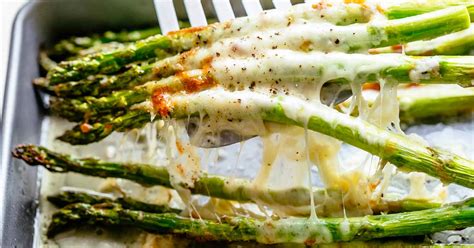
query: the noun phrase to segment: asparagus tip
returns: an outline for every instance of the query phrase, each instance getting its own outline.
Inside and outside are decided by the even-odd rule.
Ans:
[[[45,163],[45,158],[44,153],[41,152],[41,148],[31,144],[24,144],[16,146],[12,152],[12,156],[16,158],[20,159],[31,165],[34,165],[41,164]]]

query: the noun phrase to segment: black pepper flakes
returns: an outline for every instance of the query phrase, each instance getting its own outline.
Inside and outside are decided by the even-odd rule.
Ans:
[[[249,87],[250,90],[253,90],[254,89],[256,85],[255,81],[252,81],[251,85]]]

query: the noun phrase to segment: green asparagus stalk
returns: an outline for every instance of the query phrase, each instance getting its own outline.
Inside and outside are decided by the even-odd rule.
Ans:
[[[371,31],[375,33],[384,32],[386,36],[386,39],[381,41],[379,44],[373,43],[374,47],[379,47],[407,43],[407,42],[434,38],[446,34],[462,30],[468,28],[470,20],[469,17],[469,13],[463,5],[462,7],[452,7],[411,17],[389,21],[387,25],[382,27],[374,27]],[[447,30],[446,25],[454,25],[455,30],[449,31]],[[438,28],[440,27],[445,27],[445,30]],[[400,42],[395,42],[396,40],[400,40]]]
[[[387,18],[392,19],[398,19],[421,14],[434,11],[452,6],[466,6],[469,12],[471,20],[474,20],[474,5],[472,1],[468,0],[425,0],[421,1],[406,1],[402,3],[391,4],[390,6],[386,8],[383,12]]]
[[[51,56],[68,57],[77,55],[81,56],[90,54],[94,51],[110,50],[109,44],[115,43],[118,48],[128,43],[138,41],[156,35],[161,34],[160,28],[156,27],[151,27],[151,28],[132,30],[126,30],[118,32],[108,31],[101,34],[93,34],[89,36],[77,37],[71,37],[60,41],[51,48],[47,53]],[[188,22],[179,21],[179,28],[187,28],[191,26]],[[207,21],[211,23],[215,22],[214,18]]]
[[[165,167],[142,164],[108,162],[91,158],[77,159],[67,155],[57,153],[40,146],[28,145],[19,145],[13,152],[13,156],[21,159],[31,165],[41,165],[53,172],[76,172],[87,175],[106,178],[111,177],[128,179],[143,185],[157,185],[172,188],[169,177],[169,173]],[[243,202],[255,202],[266,203],[276,207],[281,206],[308,207],[308,211],[302,213],[309,214],[310,198],[310,192],[308,188],[301,187],[282,190],[277,190],[258,188],[249,180],[236,178],[229,178],[203,173],[195,182],[195,186],[189,189],[194,194],[204,195],[218,198]],[[438,207],[439,203],[422,200],[386,200],[382,199],[379,203],[371,202],[371,207],[374,213],[387,213],[418,210]],[[325,199],[329,197],[337,202],[342,201],[342,192],[337,189],[324,189],[313,188],[315,203],[322,206],[326,203]],[[70,203],[82,202],[91,204],[95,204],[95,200],[82,199],[88,196],[66,194],[60,196],[61,202]],[[322,207],[316,209],[319,216],[326,216],[336,213],[335,206],[331,207]],[[138,209],[130,205],[129,209]],[[129,205],[121,203],[124,207]],[[58,206],[66,205],[62,203]],[[68,200],[70,198],[75,200]]]
[[[430,89],[425,86],[418,89],[424,94],[416,94],[418,95],[400,93],[398,99],[399,99],[400,113],[400,119],[406,123],[411,123],[420,120],[425,120],[429,118],[444,116],[450,116],[457,115],[464,112],[468,113],[474,111],[474,88],[452,89],[440,87]]]
[[[82,79],[92,74],[103,73],[107,74],[120,70],[123,65],[134,61],[157,57],[157,50],[161,55],[163,50],[174,53],[192,48],[201,44],[207,44],[212,37],[213,42],[222,35],[214,36],[214,26],[208,26],[197,31],[189,30],[184,30],[164,36],[154,36],[130,46],[126,49],[104,54],[99,54],[73,61],[60,62],[59,66],[49,72],[47,77],[51,86],[63,82]],[[377,47],[398,44],[423,39],[430,39],[438,36],[468,28],[470,24],[469,13],[465,7],[452,7],[445,9],[417,16],[396,20],[389,21],[382,23],[369,23],[366,27],[368,34],[368,39],[364,45],[369,47]],[[348,43],[348,49],[354,51],[360,50],[362,45],[361,40],[352,44]],[[353,32],[349,29],[344,29],[348,32]]]
[[[57,114],[61,113],[60,116],[71,121],[76,121],[96,119],[104,114],[117,113],[117,110],[123,110],[134,104],[142,102],[150,96],[145,91],[135,90],[125,90],[116,92],[109,96],[100,98],[89,97],[85,97],[82,99],[67,99],[59,98],[51,100],[50,109],[52,113]]]
[[[77,81],[62,83],[54,85],[49,85],[49,81],[45,78],[39,78],[34,81],[35,86],[51,94],[61,97],[99,96],[105,95],[117,90],[130,89],[145,82],[158,79],[153,70],[155,63],[142,63],[132,65],[125,72],[115,75],[105,75],[101,74],[92,76],[92,78],[88,78]]]
[[[426,41],[419,41],[411,42],[407,44],[403,45],[398,45],[387,47],[370,49],[369,53],[375,54],[382,53],[402,53],[409,55],[420,55],[424,56],[439,55],[469,55],[474,48],[474,26],[469,28],[461,31],[436,38],[432,40]]]
[[[53,195],[47,197],[48,201],[49,201],[57,207],[62,208],[68,205],[78,203],[83,203],[92,205],[101,204],[120,204],[123,208],[153,213],[174,213],[179,214],[182,210],[169,207],[168,205],[164,205],[152,204],[136,200],[130,197],[119,197],[115,198],[106,196],[90,194],[85,192],[76,191],[68,190],[63,190],[59,194]]]
[[[158,58],[162,58],[167,56],[171,53],[175,53],[176,52],[170,49],[172,41],[166,36],[156,35],[127,46],[127,48],[106,53],[101,54],[101,53],[88,56],[71,61],[64,61],[58,64],[58,66],[48,72],[47,78],[52,85],[62,82],[75,80],[79,80],[93,74],[101,73],[108,74],[113,73],[119,70],[125,65],[135,61],[144,60],[157,57]]]
[[[160,28],[150,28],[144,30],[124,31],[117,33],[107,31],[104,36],[80,37],[73,37],[66,40],[63,40],[56,44],[50,52],[51,56],[56,57],[63,58],[67,57],[67,60],[73,60],[81,57],[98,53],[104,53],[126,48],[131,42],[135,42],[161,33]],[[180,28],[186,28],[190,26],[189,23],[179,21]]]
[[[180,96],[180,95],[165,97],[154,103],[159,118],[187,118],[191,115],[210,115],[227,113],[226,118],[236,119],[243,118],[261,118],[265,121],[297,126],[306,127],[310,130],[316,131],[338,139],[368,152],[399,167],[403,170],[424,172],[439,179],[446,183],[455,183],[474,189],[474,162],[460,157],[451,153],[426,146],[405,136],[387,131],[360,119],[348,116],[322,104],[310,104],[298,98],[290,96],[269,97],[263,94],[251,92],[230,92],[219,90],[208,90],[199,93]],[[94,127],[85,132],[72,131],[63,135],[61,139],[70,141],[76,139],[76,144],[81,142],[83,133],[90,137],[99,137]],[[102,127],[100,123],[94,123],[98,127]],[[209,106],[210,101],[214,104]],[[100,134],[102,129],[98,128]]]
[[[160,28],[156,27],[151,28],[131,31],[126,31],[116,32],[108,31],[102,34],[94,34],[90,36],[82,37],[73,37],[66,39],[62,40],[53,46],[53,47],[48,53],[53,56],[70,56],[78,54],[82,50],[103,44],[113,42],[121,42],[119,43],[133,42],[147,38],[154,35],[160,34],[161,32]]]
[[[357,68],[363,65],[377,64],[378,66],[369,67],[349,75],[342,73],[339,78],[335,78],[329,82],[347,83],[354,78],[359,82],[370,81],[376,81],[382,78],[402,82],[411,82],[417,80],[424,83],[451,83],[467,85],[471,85],[474,77],[474,56],[443,57],[443,56],[426,58],[422,57],[411,57],[400,55],[329,54],[314,53],[310,54],[298,54],[301,64],[305,64],[305,68],[299,68],[300,63],[296,62],[279,70],[273,70],[272,74],[264,76],[266,81],[284,80],[290,82],[298,82],[302,78],[311,82],[316,82],[324,76],[323,72],[330,66],[337,64],[342,68]],[[155,82],[151,82],[132,90],[124,90],[115,92],[109,96],[97,98],[93,97],[87,97],[75,99],[51,99],[51,112],[57,115],[72,121],[80,121],[86,117],[95,117],[103,114],[126,109],[133,105],[147,100],[158,89],[167,89],[168,93],[175,92],[195,90],[196,86],[201,89],[219,84],[223,86],[229,81],[224,78],[218,78],[219,73],[212,71],[194,70],[184,75],[172,76]],[[234,77],[244,77],[249,81],[260,81],[261,72],[260,68],[265,68],[267,62],[277,60],[273,55],[266,60],[261,60],[227,61],[231,69],[233,63],[246,68],[245,72],[238,69]],[[422,70],[418,69],[423,64],[430,64]],[[307,75],[313,74],[312,79]],[[234,75],[232,71],[228,75]],[[280,59],[285,60],[283,55]]]
[[[262,221],[250,218],[240,217],[233,217],[223,218],[222,223],[205,220],[196,220],[182,217],[175,214],[159,214],[123,209],[120,205],[94,206],[79,203],[62,209],[55,213],[47,233],[49,237],[53,237],[57,234],[75,226],[84,224],[95,225],[99,224],[109,226],[134,226],[150,232],[177,234],[186,235],[193,238],[209,241],[213,240],[228,241],[255,241],[266,244],[287,243],[302,243],[309,245],[356,240],[367,240],[388,237],[397,237],[419,235],[423,235],[439,231],[466,228],[474,225],[474,199],[468,200],[439,208],[405,213],[362,217],[309,219],[303,218],[288,218]]]
[[[141,128],[152,120],[152,116],[148,111],[141,109],[126,111],[124,114],[116,116],[115,114],[111,114],[97,120],[93,119],[75,126],[70,130],[66,131],[65,134],[58,138],[59,140],[76,145],[84,145],[101,140],[105,138],[115,131],[120,132],[128,131],[137,128]]]
[[[128,179],[144,185],[157,185],[172,188],[168,171],[165,166],[156,166],[144,164],[135,164],[131,163],[127,164],[102,161],[93,158],[75,159],[67,155],[56,153],[45,148],[32,145],[21,145],[16,147],[12,155],[21,159],[31,165],[41,165],[53,172],[76,172],[87,175],[107,178],[111,177]],[[210,196],[218,198],[243,202],[251,202],[257,200],[264,202],[286,205],[301,206],[309,206],[310,202],[309,190],[306,188],[296,188],[285,190],[257,190],[249,180],[236,178],[231,179],[224,177],[213,175],[208,175],[204,173],[195,181],[194,187],[190,188],[191,193]],[[313,193],[318,203],[322,203],[325,198],[325,191],[321,189],[314,189]],[[397,209],[402,204],[398,204],[394,201],[393,206],[383,206],[381,210],[385,210],[389,211],[390,207]],[[343,199],[337,191],[327,193],[333,195],[335,199]],[[320,212],[321,216],[329,213]]]
[[[191,83],[194,85],[195,81],[200,82],[203,73],[199,73],[199,74],[188,77],[175,76],[166,78],[156,82],[152,82],[142,87],[130,90],[117,91],[108,96],[97,98],[87,96],[83,98],[72,99],[68,98],[55,98],[50,101],[50,109],[52,113],[72,121],[80,121],[84,120],[95,119],[99,116],[111,113],[117,115],[117,111],[123,111],[135,104],[140,103],[146,100],[150,97],[154,90],[161,88],[166,89],[169,91],[178,92],[186,88],[187,83]],[[130,111],[134,117],[135,116],[134,111]],[[201,83],[205,86],[211,84]]]
[[[431,87],[426,85],[415,94],[408,93],[406,90],[399,92],[398,97],[400,108],[400,120],[407,124],[427,120],[431,118],[447,117],[464,113],[468,113],[474,109],[474,89],[471,88],[447,89],[438,85]],[[101,140],[109,135],[116,129],[122,131],[126,131],[142,127],[150,121],[151,115],[145,111],[137,109],[124,112],[119,112],[114,115],[109,115],[100,119],[95,121],[92,119],[88,122],[75,126],[72,130],[68,131],[58,139],[71,144],[82,145],[92,143]],[[76,115],[72,115],[68,119],[76,121],[82,121]],[[112,127],[106,129],[105,126]],[[420,92],[425,93],[427,94],[420,94]]]

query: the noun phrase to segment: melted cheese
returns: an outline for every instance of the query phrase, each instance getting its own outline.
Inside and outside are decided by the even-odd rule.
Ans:
[[[240,19],[231,24],[230,29],[240,34],[232,35],[222,35],[207,47],[195,49],[190,52],[163,61],[155,70],[165,75],[177,71],[185,71],[203,67],[220,86],[231,91],[245,91],[250,90],[272,95],[279,94],[294,95],[315,103],[316,106],[320,106],[320,89],[325,82],[335,79],[343,79],[352,82],[351,86],[356,93],[369,74],[376,74],[385,68],[399,65],[404,62],[395,54],[392,59],[383,58],[377,61],[377,56],[352,55],[349,64],[346,56],[334,51],[349,52],[359,51],[364,53],[377,39],[369,34],[365,25],[355,24],[347,26],[340,26],[318,19],[288,22],[291,27],[280,26],[282,16],[274,16],[270,19],[265,13],[260,15],[258,21],[251,24],[249,19]],[[337,158],[340,142],[329,137],[312,132],[305,134],[303,129],[295,127],[271,130],[264,140],[263,159],[260,171],[254,181],[256,191],[264,192],[269,183],[274,171],[278,171],[294,180],[280,179],[277,187],[296,187],[305,184],[312,188],[311,169],[312,164],[317,165],[322,182],[329,188],[341,188],[345,195],[342,201],[344,206],[355,207],[359,213],[371,213],[368,202],[371,194],[368,177],[363,170],[342,171]],[[262,135],[266,133],[262,127],[258,109],[252,100],[247,101],[245,94],[230,102],[226,96],[217,96],[214,90],[211,94],[196,94],[192,100],[186,95],[186,112],[209,116],[205,119],[201,118],[200,128],[191,138],[194,144],[202,144],[205,139],[215,139],[214,143],[219,143],[222,131],[229,130],[242,136]],[[387,86],[373,109],[364,108],[362,96],[358,98],[359,111],[369,120],[384,126],[394,123],[398,123],[395,117],[397,105],[393,103],[394,92],[393,87]],[[282,215],[308,213],[306,208],[288,208],[255,198],[256,203],[269,205],[278,213]],[[289,117],[305,123],[300,116],[311,116],[306,113],[298,113],[300,108],[287,108]],[[316,218],[313,194],[310,194],[310,215]],[[370,25],[375,27],[384,25],[384,18],[375,18]],[[225,103],[231,111],[224,111],[218,107]],[[213,102],[214,106],[201,107],[206,102]],[[391,106],[390,112],[382,112],[385,106]],[[236,124],[226,120],[247,120]],[[425,67],[411,73],[416,76]],[[318,24],[318,29],[313,27],[314,22]],[[260,31],[253,33],[255,27]],[[382,33],[379,40],[384,40]]]
[[[273,136],[266,137],[264,143],[263,160],[262,169],[254,182],[257,191],[262,192],[264,188],[290,188],[308,184],[308,172],[307,168],[308,158],[310,163],[317,165],[322,180],[328,188],[341,189],[345,194],[342,200],[345,206],[349,207],[349,216],[371,213],[369,202],[372,190],[367,173],[363,170],[345,170],[339,166],[337,156],[341,142],[327,136],[313,132],[308,132],[308,143],[305,144],[304,129],[297,127],[280,127],[270,126],[266,131]],[[257,120],[262,106],[271,106],[274,102],[265,102],[254,93],[241,91],[231,93],[224,90],[214,89],[182,97],[178,96],[173,98],[173,102],[185,101],[175,106],[185,106],[187,113],[197,113],[223,118],[243,118],[253,116]],[[289,117],[305,123],[307,116],[315,115],[323,115],[329,118],[336,112],[323,105],[314,103],[315,107],[307,110],[303,106],[297,107],[302,101],[290,101],[294,97],[288,96],[280,103]],[[278,213],[282,215],[307,214],[314,210],[307,207],[292,208],[287,206],[275,205],[270,201],[254,198],[254,201],[269,205]],[[278,185],[267,185],[268,181],[275,174],[272,172],[280,170],[285,179],[280,178]],[[335,215],[343,216],[342,208],[335,208],[341,211]],[[333,121],[337,124],[340,120],[334,115]],[[213,106],[206,105],[212,100]],[[259,192],[258,197],[263,197]],[[321,203],[322,198],[317,201]],[[308,112],[298,112],[303,110]],[[278,138],[274,137],[277,133]]]
[[[206,37],[199,38],[197,42],[206,41],[207,46],[197,47],[185,53],[171,57],[155,63],[153,71],[160,77],[172,75],[178,72],[200,68],[212,59],[223,57],[237,58],[242,57],[260,57],[262,52],[268,49],[288,49],[307,52],[312,51],[330,52],[334,51],[367,53],[369,48],[377,45],[387,38],[382,28],[386,20],[382,15],[367,24],[353,24],[345,26],[334,25],[335,20],[349,20],[336,4],[330,8],[318,8],[308,11],[308,4],[297,8],[297,14],[278,11],[272,12],[265,12],[257,16],[256,19],[250,18],[237,19],[227,24],[219,24],[227,26],[225,29],[210,27],[212,38]],[[373,13],[371,9],[357,4],[341,4],[342,8],[349,13],[354,14],[351,8],[355,7]],[[327,20],[328,15],[324,14],[325,11],[343,13],[338,15],[334,14]],[[378,31],[376,32],[369,31],[369,27]]]
[[[167,34],[172,37],[172,42],[179,43],[178,47],[182,47],[189,48],[194,47],[196,43],[203,45],[211,43],[224,38],[243,36],[257,31],[261,31],[270,28],[279,28],[288,27],[297,24],[315,22],[327,22],[342,25],[360,22],[368,22],[373,15],[380,15],[375,8],[368,8],[365,5],[359,4],[336,2],[327,4],[322,1],[318,4],[299,4],[292,7],[285,11],[277,10],[268,10],[254,16],[238,18],[227,22],[213,24],[206,27],[196,27]]]
[[[194,187],[195,180],[197,180],[200,176],[201,170],[200,159],[194,148],[188,143],[190,142],[183,143],[183,137],[185,137],[184,124],[182,121],[175,122],[170,120],[167,127],[164,131],[163,137],[165,138],[166,146],[166,153],[168,160],[168,164],[167,169],[170,176],[170,183],[175,190],[176,190],[187,208],[193,208],[190,188]]]

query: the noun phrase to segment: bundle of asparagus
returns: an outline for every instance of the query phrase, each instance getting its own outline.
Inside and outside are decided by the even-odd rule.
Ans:
[[[41,165],[53,172],[74,172],[99,177],[125,178],[147,186],[158,185],[184,192],[232,201],[254,203],[270,207],[280,217],[271,220],[254,217],[221,217],[220,223],[209,220],[195,220],[180,216],[181,209],[141,202],[128,197],[107,198],[74,192],[65,192],[47,199],[62,209],[54,215],[47,234],[51,237],[71,227],[84,224],[134,226],[151,232],[181,234],[203,240],[236,241],[256,241],[260,243],[321,243],[428,234],[436,231],[465,228],[474,225],[473,200],[469,199],[463,202],[447,205],[425,199],[396,199],[382,198],[374,191],[382,182],[370,183],[379,173],[368,179],[359,172],[337,173],[328,171],[323,165],[328,164],[336,171],[340,168],[333,158],[338,149],[336,139],[359,148],[380,158],[382,165],[388,162],[407,172],[423,172],[446,183],[454,183],[474,189],[474,162],[452,153],[431,147],[392,128],[396,121],[372,110],[365,109],[361,89],[364,82],[381,82],[381,98],[372,104],[383,104],[383,98],[399,84],[413,82],[427,84],[457,84],[470,87],[474,79],[474,57],[466,56],[474,47],[473,30],[470,23],[474,8],[468,1],[427,1],[423,4],[406,3],[399,6],[370,6],[360,2],[330,3],[324,1],[314,5],[304,4],[295,6],[286,12],[272,10],[255,17],[247,17],[203,27],[185,29],[165,35],[153,35],[160,31],[156,29],[60,41],[48,56],[78,56],[71,60],[46,64],[47,76],[34,81],[34,85],[54,96],[51,101],[51,113],[78,124],[58,139],[74,145],[98,142],[113,133],[133,130],[158,120],[173,121],[198,117],[216,133],[236,123],[274,123],[285,126],[296,126],[326,135],[327,144],[305,134],[306,146],[323,150],[312,155],[307,150],[305,159],[318,165],[326,188],[294,186],[286,189],[273,189],[247,179],[210,175],[204,172],[191,175],[190,180],[179,181],[171,171],[177,169],[184,178],[187,170],[172,161],[167,166],[109,162],[90,158],[78,159],[34,145],[21,145],[15,148],[12,155],[32,165]],[[400,98],[400,119],[407,120],[432,116],[447,112],[471,111],[474,98],[473,90],[460,88],[451,94],[447,93],[437,97]],[[351,89],[354,95],[351,109],[357,104],[359,116],[350,116],[324,104],[322,93],[328,85]],[[387,215],[319,219],[315,216],[338,216],[347,209],[360,209],[361,199],[367,200],[368,213],[391,213]],[[261,131],[237,124],[248,136],[263,135]],[[175,143],[179,154],[188,152],[175,139],[172,127],[168,139]],[[350,194],[352,182],[363,182],[362,191]],[[118,42],[111,52],[106,46],[109,42]],[[385,121],[373,121],[372,114]],[[296,214],[301,217],[283,217]],[[168,158],[173,161],[172,150]]]

